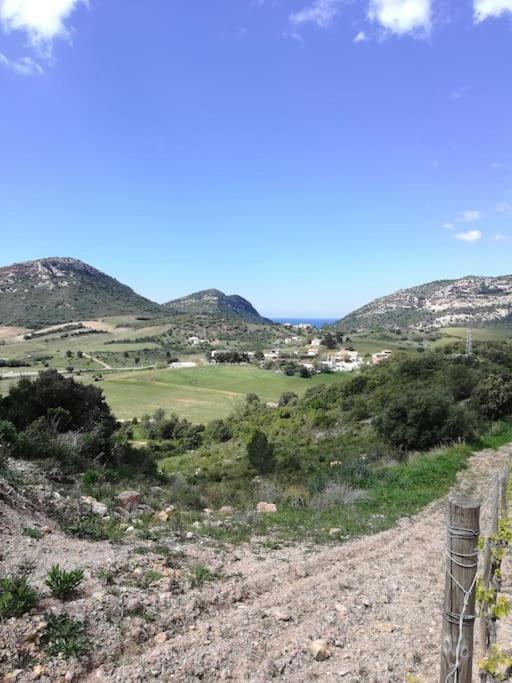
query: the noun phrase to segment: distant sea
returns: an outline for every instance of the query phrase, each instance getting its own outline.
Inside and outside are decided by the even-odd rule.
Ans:
[[[316,328],[321,328],[325,325],[331,324],[336,322],[337,318],[315,318],[312,317],[308,318],[273,318],[273,322],[284,324],[284,323],[295,324],[309,324]]]

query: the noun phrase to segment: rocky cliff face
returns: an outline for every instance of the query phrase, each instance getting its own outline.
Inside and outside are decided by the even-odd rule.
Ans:
[[[19,325],[34,328],[46,325],[90,319],[111,315],[129,314],[142,315],[156,315],[162,313],[162,307],[137,294],[130,288],[82,261],[70,258],[55,257],[11,265],[0,269],[0,325]]]
[[[437,281],[416,287],[400,290],[393,294],[375,300],[343,318],[338,324],[354,328],[371,329],[379,327],[435,328],[466,325],[470,319],[477,325],[485,325],[512,322],[512,275],[496,277],[469,276],[456,280]]]

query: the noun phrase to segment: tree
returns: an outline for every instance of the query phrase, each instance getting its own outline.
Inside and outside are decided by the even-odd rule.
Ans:
[[[311,371],[307,368],[305,366],[301,366],[299,369],[298,373],[301,378],[310,378],[311,376]]]
[[[323,337],[321,342],[326,348],[331,350],[335,349],[337,345],[337,341],[335,336],[330,332],[326,332]]]
[[[469,438],[474,432],[474,415],[455,404],[451,398],[443,394],[423,388],[415,390],[408,390],[390,399],[387,406],[377,418],[375,424],[377,431],[388,444],[401,451],[421,450],[430,448],[443,442]]]
[[[62,409],[69,414],[69,429],[86,430],[101,428],[107,434],[112,434],[116,428],[116,422],[104,398],[102,391],[93,385],[87,385],[77,382],[72,378],[65,378],[55,370],[49,370],[40,373],[37,379],[32,381],[23,377],[16,386],[11,387],[8,395],[0,400],[0,419],[6,419],[13,423],[18,430],[23,430],[40,417],[47,417],[53,409]]]
[[[492,374],[480,381],[475,388],[471,397],[471,401],[476,410],[485,417],[492,419],[497,419],[512,414],[512,377],[508,376],[504,377],[494,374]]]
[[[274,447],[265,434],[261,430],[256,430],[253,434],[247,445],[247,454],[250,463],[259,474],[267,474],[273,471],[275,467]]]

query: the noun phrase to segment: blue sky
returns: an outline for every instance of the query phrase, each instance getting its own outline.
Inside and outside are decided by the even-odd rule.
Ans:
[[[370,299],[413,284],[470,274],[512,273],[512,0],[107,0],[0,0],[0,265],[58,254],[78,257],[117,277],[148,297],[162,301],[210,286],[248,297],[265,315],[340,316]]]

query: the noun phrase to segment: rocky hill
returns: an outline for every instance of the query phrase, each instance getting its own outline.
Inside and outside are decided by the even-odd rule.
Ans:
[[[17,325],[33,328],[49,325],[123,314],[146,315],[162,314],[162,307],[135,293],[132,289],[80,260],[56,257],[20,263],[0,268],[0,325]]]
[[[230,318],[237,317],[247,322],[258,323],[271,323],[268,319],[262,317],[249,301],[238,295],[227,295],[216,289],[208,289],[168,302],[165,306],[173,312],[181,313],[200,314],[225,317]]]
[[[375,300],[348,315],[338,322],[339,326],[359,329],[374,329],[380,327],[396,327],[418,329],[463,326],[470,320],[478,326],[512,323],[512,275],[496,277],[468,276],[460,279],[437,281],[398,291],[393,294]]]

